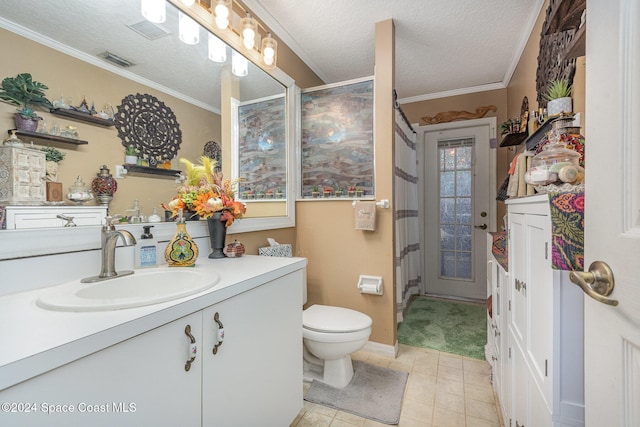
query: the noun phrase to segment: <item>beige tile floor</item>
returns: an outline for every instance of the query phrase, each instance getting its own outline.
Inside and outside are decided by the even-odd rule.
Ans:
[[[409,372],[399,425],[401,427],[502,427],[496,400],[490,383],[488,362],[433,350],[400,345],[398,357],[394,359],[362,351],[355,353],[352,359]],[[386,426],[380,423],[320,405],[304,401],[304,406],[290,427],[343,427],[360,426],[365,427]],[[304,392],[308,390],[309,385],[305,384]]]

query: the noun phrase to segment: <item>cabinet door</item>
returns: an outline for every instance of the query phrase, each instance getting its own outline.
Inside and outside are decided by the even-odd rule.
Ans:
[[[530,393],[528,377],[528,370],[522,350],[517,344],[513,343],[511,348],[512,380],[512,401],[511,426],[520,427],[543,427],[541,426],[535,426],[531,424],[529,415],[530,399]]]
[[[551,234],[549,217],[540,215],[526,215],[527,273],[523,289],[527,300],[528,326],[526,350],[533,377],[542,391],[549,410],[551,408],[552,396],[553,326],[554,315],[553,282],[553,272],[551,265],[549,243]]]
[[[201,363],[199,353],[189,371],[185,371],[185,363],[189,358],[190,340],[185,333],[185,327],[189,324],[197,345],[200,345],[202,314],[196,313],[88,356],[5,390],[0,395],[3,402],[12,402],[23,406],[15,408],[31,412],[0,412],[0,425],[93,426],[195,426],[201,423]]]
[[[526,234],[525,215],[513,213],[509,212],[509,266],[511,279],[510,284],[511,308],[510,322],[514,335],[514,340],[523,348],[525,347],[527,324],[527,304],[525,291],[521,284],[526,282],[527,260],[528,252],[525,239]]]
[[[302,287],[304,283],[304,270],[300,270],[217,304],[205,310],[203,320],[204,341],[203,356],[203,413],[202,422],[204,426],[246,426],[281,427],[291,423],[302,407]],[[218,323],[214,317],[216,313],[224,328],[224,339],[214,355],[213,350],[218,339]]]

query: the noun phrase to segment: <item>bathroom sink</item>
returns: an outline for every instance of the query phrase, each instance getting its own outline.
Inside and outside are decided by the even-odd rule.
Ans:
[[[107,311],[138,307],[174,300],[198,293],[213,287],[219,282],[219,276],[214,273],[195,270],[160,268],[152,270],[138,270],[132,275],[124,276],[89,284],[83,283],[78,280],[53,287],[42,294],[37,301],[38,306],[49,310],[82,312],[87,311]]]

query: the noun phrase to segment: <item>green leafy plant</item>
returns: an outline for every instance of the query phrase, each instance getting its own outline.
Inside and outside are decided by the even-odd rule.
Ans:
[[[58,163],[63,160],[66,155],[66,154],[55,148],[55,147],[48,146],[46,147],[41,148],[41,151],[45,152],[45,160],[48,161],[52,161]]]
[[[560,78],[561,79],[554,80],[550,82],[547,88],[547,92],[543,96],[544,99],[548,101],[552,100],[566,97],[570,97],[572,92],[572,87],[566,79]]]
[[[0,87],[0,99],[11,104],[22,107],[17,111],[22,117],[36,119],[40,118],[33,109],[34,105],[49,108],[53,107],[51,103],[46,97],[44,92],[49,88],[41,83],[33,80],[31,74],[27,73],[23,73],[13,77],[8,77],[2,80]]]
[[[135,151],[135,146],[131,144],[125,150],[125,155],[128,156],[137,156],[136,149]]]
[[[512,129],[514,121],[513,119],[508,119],[508,120],[504,122],[500,125],[501,131],[502,135],[510,133]]]

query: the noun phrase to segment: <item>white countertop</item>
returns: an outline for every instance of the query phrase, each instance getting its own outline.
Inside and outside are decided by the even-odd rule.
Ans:
[[[155,328],[205,308],[305,267],[307,263],[306,258],[284,258],[246,255],[239,258],[211,259],[200,257],[194,269],[214,272],[220,275],[220,281],[216,286],[201,293],[168,302],[142,307],[102,312],[61,312],[45,310],[36,305],[37,297],[48,288],[12,294],[0,297],[0,390]],[[158,269],[170,268],[165,266]]]

